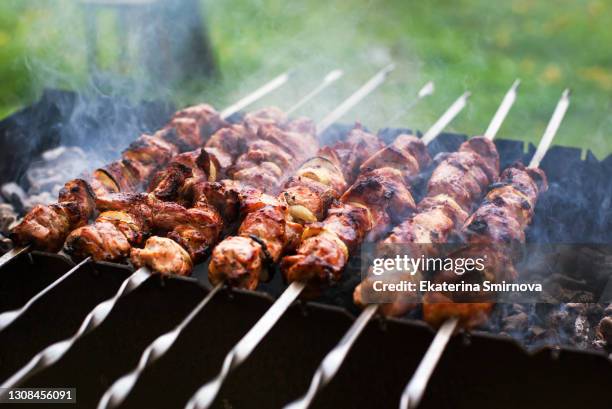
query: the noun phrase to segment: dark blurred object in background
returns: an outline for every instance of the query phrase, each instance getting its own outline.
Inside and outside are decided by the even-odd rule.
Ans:
[[[132,64],[143,67],[147,72],[150,80],[172,83],[200,76],[213,76],[217,74],[217,68],[207,29],[205,25],[202,11],[198,0],[179,0],[175,1],[153,0],[80,0],[83,6],[86,23],[86,33],[89,71],[94,76],[100,73],[98,61],[101,41],[97,20],[100,12],[110,11],[114,14],[118,52],[116,68],[120,70]]]

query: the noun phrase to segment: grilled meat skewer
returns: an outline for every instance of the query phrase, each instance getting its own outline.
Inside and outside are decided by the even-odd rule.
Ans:
[[[81,227],[95,212],[95,206],[84,206],[79,218],[68,217],[60,195],[60,201],[59,205],[38,206],[25,217],[23,222],[13,229],[11,238],[19,245],[31,245],[35,248],[54,252],[60,249],[69,233],[76,228]],[[257,130],[262,126],[268,126],[272,120],[285,120],[280,110],[273,108],[267,108],[245,116],[245,126],[237,128],[243,133],[237,139],[243,141],[230,147],[238,151],[223,152],[218,147],[218,142],[223,136],[214,134],[209,143],[215,147],[213,152],[222,153],[231,160],[242,152],[243,148],[252,137],[251,130]],[[96,175],[101,176],[96,180],[104,182],[107,188],[102,189],[96,182],[92,182],[97,188],[97,196],[107,195],[108,191],[115,192],[120,190],[131,191],[147,181],[137,182],[140,174],[128,170],[128,164],[133,167],[136,162],[123,160],[119,166],[117,162],[110,165],[114,173],[96,171]],[[171,163],[191,164],[195,177],[200,177],[203,173],[207,173],[208,177],[217,176],[217,171],[221,166],[217,157],[207,151],[205,156],[199,148],[198,150],[175,156]],[[175,150],[161,152],[162,148],[141,153],[141,157],[160,159],[172,155]],[[196,107],[187,109],[176,114],[174,120],[181,122],[188,120],[195,121],[192,117],[197,112]],[[163,171],[153,177],[155,184],[165,177]],[[86,183],[82,180],[78,179],[66,185]],[[171,128],[166,128],[160,132],[166,135],[171,132]],[[58,222],[51,215],[57,215],[61,218]],[[200,129],[194,125],[190,129],[194,131]],[[233,126],[229,132],[238,133]],[[156,148],[167,145],[156,143]],[[222,128],[223,135],[227,135],[227,131]],[[89,187],[88,189],[94,193],[96,189]],[[159,156],[154,156],[153,152],[157,152]]]
[[[418,254],[422,250],[414,243],[422,241],[430,243],[423,246],[423,251],[435,250],[431,243],[439,239],[445,240],[457,219],[468,217],[452,195],[440,193],[440,181],[449,182],[438,175],[457,174],[449,183],[453,188],[450,193],[460,193],[466,190],[460,185],[476,187],[480,186],[478,177],[482,172],[471,168],[476,167],[497,169],[499,160],[493,144],[491,142],[514,102],[519,81],[515,81],[510,90],[506,93],[483,138],[477,138],[471,142],[465,142],[455,154],[444,154],[447,160],[440,163],[434,172],[434,178],[429,180],[428,195],[419,205],[417,214],[395,229],[386,241],[393,243],[406,240],[412,243],[407,251]],[[327,385],[338,371],[349,351],[381,304],[373,304],[365,308],[336,346],[325,357],[314,374],[308,391],[300,398],[285,407],[293,409],[309,407],[319,391]],[[422,139],[426,145],[437,136],[464,105],[460,97],[425,134]],[[371,286],[369,277],[354,291],[358,302],[362,302],[362,292]],[[393,304],[404,307],[405,299],[403,298]],[[475,151],[479,153],[474,160],[467,161]],[[478,189],[469,189],[467,193],[478,194]],[[453,165],[459,172],[447,168]],[[455,197],[465,198],[463,194]],[[452,109],[457,103],[459,108]],[[394,312],[390,308],[387,313]]]
[[[266,190],[274,192],[283,180],[285,173],[281,168],[290,169],[296,164],[304,161],[308,156],[312,155],[312,150],[317,144],[310,121],[299,120],[292,123],[296,126],[288,126],[288,129],[296,129],[303,132],[283,131],[268,125],[264,125],[260,128],[258,133],[262,138],[258,141],[253,142],[232,168],[236,180],[227,183],[218,190],[213,192],[215,197],[219,197],[219,208],[227,209],[239,205],[241,216],[246,217],[241,228],[250,225],[253,230],[260,230],[258,235],[254,232],[243,240],[257,240],[252,237],[265,237],[266,228],[270,228],[269,219],[282,220],[282,214],[286,208],[285,204],[252,186],[269,186]],[[272,234],[292,236],[294,228],[299,228],[299,224],[289,222],[281,226],[282,230],[273,231]],[[183,231],[175,229],[168,237],[187,247],[191,240],[185,241]],[[270,148],[277,148],[273,151],[261,151],[262,145],[257,142],[277,142]],[[132,260],[138,263],[139,250],[135,248],[132,252]],[[261,219],[250,217],[255,213],[259,214],[265,211],[265,215]],[[267,171],[278,167],[278,172],[271,173]],[[226,194],[236,189],[241,189],[235,194]],[[273,252],[272,245],[265,252]],[[212,187],[202,187],[210,192]],[[231,203],[223,204],[229,198]],[[230,215],[238,212],[230,210]],[[239,240],[238,247],[244,244]],[[144,247],[147,252],[149,243]],[[221,195],[219,190],[225,190]],[[200,261],[194,257],[194,262]],[[235,263],[228,263],[230,267]]]
[[[450,257],[471,258],[477,257],[485,259],[485,269],[481,272],[469,272],[462,276],[458,276],[452,271],[442,271],[436,277],[436,282],[455,282],[461,280],[468,282],[480,282],[486,280],[491,282],[512,281],[519,277],[513,265],[512,245],[525,243],[524,230],[532,220],[538,196],[547,190],[547,183],[545,173],[540,168],[527,168],[520,162],[502,171],[499,183],[493,185],[480,206],[466,221],[461,230],[467,246],[452,253]],[[437,326],[450,317],[459,317],[460,324],[468,327],[480,324],[487,319],[493,304],[489,302],[490,296],[469,294],[442,294],[435,293],[426,295],[423,306],[424,319],[433,325]],[[463,301],[469,303],[447,303],[443,301]]]
[[[202,104],[183,109],[175,113],[167,125],[153,135],[142,135],[123,152],[121,159],[93,172],[90,179],[92,187],[97,196],[110,193],[139,191],[158,168],[164,165],[174,156],[179,153],[189,151],[202,146],[214,132],[229,125],[212,107],[206,104]]]
[[[448,154],[443,154],[445,157],[434,170],[428,183],[426,196],[418,205],[416,213],[394,228],[391,234],[379,244],[377,256],[385,252],[389,246],[396,252],[397,248],[394,244],[405,245],[411,257],[436,256],[439,250],[435,244],[447,243],[451,234],[463,224],[472,210],[473,205],[479,201],[489,185],[497,180],[499,169],[499,155],[492,141],[484,137],[473,137],[461,145],[458,151]],[[416,300],[408,299],[403,293],[398,293],[395,302],[381,304],[381,310],[385,315],[400,316],[415,305]],[[365,292],[372,297],[375,293],[372,288],[375,279],[369,277],[354,290],[354,301],[357,305],[365,306],[364,298]],[[408,272],[394,274],[392,280],[417,281],[422,276],[417,272],[414,276]],[[390,279],[388,274],[385,279]]]
[[[466,92],[454,102],[426,133],[426,141],[410,135],[401,135],[390,145],[382,149],[361,165],[361,172],[355,183],[342,197],[337,207],[330,209],[328,218],[322,222],[308,226],[302,236],[302,241],[295,255],[285,256],[281,262],[281,269],[287,281],[291,282],[294,294],[301,294],[305,284],[310,286],[311,293],[316,293],[320,290],[319,286],[339,280],[350,255],[364,240],[375,241],[388,232],[389,228],[398,223],[415,210],[415,204],[409,189],[415,178],[431,161],[426,145],[442,131],[465,106],[470,93]]]
[[[69,231],[73,228],[85,225],[95,208],[94,193],[88,183],[81,179],[75,179],[65,184],[60,191],[58,203],[50,205],[37,205],[24,217],[23,221],[12,229],[10,237],[19,246],[32,245],[36,248],[43,250],[55,252],[61,248],[65,238],[64,232]]]
[[[401,135],[390,145],[382,149],[361,165],[359,175],[354,183],[342,196],[338,203],[332,205],[325,220],[306,226],[299,247],[294,255],[285,256],[281,262],[281,269],[288,282],[298,281],[309,283],[315,292],[320,285],[338,281],[351,253],[362,243],[368,234],[373,241],[390,227],[414,211],[415,203],[409,188],[409,181],[430,163],[430,158],[422,141],[412,135]]]
[[[322,220],[333,201],[339,198],[346,188],[346,180],[352,177],[357,162],[383,145],[376,136],[363,131],[358,124],[348,135],[345,142],[337,146],[346,161],[342,162],[336,149],[327,147],[320,149],[317,155],[304,163],[286,183],[284,191],[276,198],[247,214],[240,227],[237,236],[228,237],[214,248],[209,268],[209,278],[212,284],[227,282],[234,286],[255,289],[266,272],[266,264],[277,263],[282,254],[294,248],[300,240],[304,224]]]
[[[496,240],[501,239],[502,244],[512,242],[513,235],[510,230],[518,228],[524,229],[531,220],[534,211],[537,198],[547,187],[545,174],[538,168],[552,141],[569,106],[569,90],[565,89],[558,103],[528,168],[521,165],[512,167],[502,173],[500,185],[494,185],[482,205],[466,223],[464,229],[469,241],[474,240],[472,246],[492,246],[494,251],[488,255],[500,256],[512,265],[512,257],[506,249],[495,249]],[[468,327],[477,325],[487,318],[492,308],[491,301],[480,303],[449,303],[444,301],[453,301],[443,295],[434,293],[424,302],[423,311],[425,319],[435,325],[444,321],[415,373],[405,388],[400,401],[400,409],[413,409],[418,406],[425,392],[428,381],[458,323]],[[482,275],[497,275],[489,267],[489,272]],[[502,268],[504,274],[512,269]],[[433,301],[443,301],[438,304],[429,303]]]

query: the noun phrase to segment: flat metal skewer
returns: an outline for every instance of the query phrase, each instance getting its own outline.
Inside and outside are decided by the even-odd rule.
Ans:
[[[566,88],[557,104],[552,116],[546,128],[542,138],[535,153],[530,162],[529,167],[538,167],[549,148],[557,132],[569,106],[570,100],[570,90]]]
[[[269,332],[302,292],[306,284],[299,282],[292,282],[275,302],[240,341],[230,351],[225,358],[220,372],[216,377],[201,387],[188,402],[187,409],[201,409],[210,407],[214,401],[222,385],[233,369],[237,367],[248,358],[254,349]],[[317,134],[319,135],[384,82],[389,72],[395,68],[391,63],[380,71],[321,121],[317,127]]]
[[[290,78],[292,74],[292,71],[286,71],[241,99],[223,110],[220,114],[221,118],[225,119],[245,108],[254,102],[285,84]]]
[[[301,398],[287,405],[284,409],[303,409],[308,408],[319,391],[326,386],[339,370],[351,347],[363,331],[366,325],[378,310],[380,304],[371,304],[365,308],[341,340],[326,356],[318,368],[313,377],[309,388],[306,394]],[[436,122],[430,129],[437,130],[436,134],[427,130],[426,135],[433,135],[424,143],[428,144],[452,121],[465,105],[464,99],[468,97],[470,93],[465,93],[447,109],[447,110]],[[489,138],[493,139],[502,122],[506,117],[515,99],[515,94],[512,99],[507,96],[515,93],[518,84],[515,82],[507,93],[490,123],[499,123],[494,132]]]
[[[517,90],[520,84],[520,79],[516,79],[509,90],[504,97],[493,118],[483,136],[488,139],[493,140],[497,134],[509,111],[513,105],[516,99],[517,94]]]
[[[317,134],[321,135],[324,131],[332,125],[343,116],[359,102],[382,84],[390,73],[395,69],[395,64],[391,63],[381,70],[365,84],[349,97],[341,104],[320,121],[317,126]]]
[[[59,342],[48,347],[35,356],[29,363],[9,379],[5,382],[14,382],[13,385],[19,384],[36,370],[49,366],[61,358],[72,346],[79,338],[98,326],[105,320],[121,297],[129,293],[138,287],[153,274],[148,267],[141,267],[130,276],[123,282],[115,295],[111,298],[97,305],[85,318],[79,330],[72,338]],[[39,294],[49,292],[58,284],[76,271],[78,269],[74,268],[44,289]],[[30,306],[32,300],[25,305]],[[11,322],[21,314],[12,318]],[[266,89],[270,92],[270,86]],[[278,82],[278,78],[274,81]]]
[[[443,323],[431,344],[423,359],[405,389],[401,397],[400,405],[400,409],[414,409],[418,407],[427,387],[428,383],[435,368],[441,357],[450,338],[458,326],[458,320],[453,318]],[[569,106],[569,101],[570,94],[569,89],[566,89],[558,102],[534,156],[530,162],[529,167],[537,167],[546,153],[553,139],[556,134]]]
[[[343,71],[339,69],[335,69],[327,74],[323,82],[319,84],[316,88],[306,95],[289,109],[286,112],[287,116],[292,114],[332,84],[339,79],[344,75]]]
[[[0,257],[0,268],[6,264],[11,260],[15,258],[21,254],[28,251],[29,250],[31,246],[27,245],[28,246],[16,247],[10,250],[6,253]]]
[[[292,74],[291,70],[281,74],[243,98],[221,111],[220,116],[222,119],[226,119],[236,113],[258,100],[285,84],[290,78]],[[7,263],[14,258],[30,249],[30,245],[27,246],[17,247],[11,250],[0,257],[0,269]],[[333,79],[332,76],[333,81],[327,83],[327,86],[340,77]],[[311,98],[323,90],[322,89],[310,97]]]
[[[428,81],[417,93],[417,98],[413,100],[405,107],[388,121],[388,123],[392,124],[402,115],[408,112],[414,108],[418,103],[428,96],[432,95],[435,91],[435,86],[433,81]]]
[[[220,283],[213,288],[207,295],[175,329],[160,336],[147,347],[143,353],[136,368],[127,374],[116,380],[104,394],[101,399],[98,405],[98,409],[105,409],[117,407],[122,403],[129,394],[139,378],[146,368],[152,364],[165,354],[172,346],[182,332],[191,322],[210,302],[221,289],[224,285]]]
[[[66,273],[28,300],[26,304],[19,308],[14,310],[4,312],[0,314],[0,332],[21,316],[37,301],[52,290],[62,282],[66,280],[70,276],[91,260],[91,257],[87,257],[78,264],[72,268]]]
[[[36,355],[22,368],[3,383],[0,387],[0,398],[9,392],[7,388],[13,388],[20,384],[35,372],[42,369],[50,366],[59,360],[74,344],[79,339],[102,323],[110,313],[117,301],[124,295],[129,293],[136,288],[149,277],[149,274],[144,274],[139,269],[123,282],[118,292],[111,298],[97,305],[86,317],[78,330],[72,337],[48,346]]]
[[[458,319],[453,318],[444,322],[437,332],[431,344],[416,370],[414,375],[401,396],[400,404],[400,408],[404,409],[409,408],[414,408],[419,404],[426,389],[427,384],[449,341],[458,326]]]
[[[425,133],[421,139],[426,146],[441,133],[444,128],[456,117],[458,113],[462,111],[466,105],[471,94],[468,90],[456,100],[446,111]]]

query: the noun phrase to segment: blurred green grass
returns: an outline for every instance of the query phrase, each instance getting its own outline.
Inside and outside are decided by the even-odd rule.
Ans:
[[[500,132],[501,137],[537,142],[562,90],[569,86],[573,90],[572,105],[554,143],[592,149],[600,158],[612,152],[612,54],[609,50],[612,39],[612,3],[604,0],[552,1],[513,0],[497,2],[483,0],[367,1],[202,0],[223,77],[210,81],[194,80],[175,88],[160,83],[142,95],[153,96],[163,88],[180,106],[203,100],[222,107],[284,69],[297,68],[297,81],[259,104],[275,103],[286,108],[329,70],[338,67],[346,71],[346,77],[321,98],[303,109],[302,113],[320,117],[388,61],[394,60],[398,67],[386,84],[346,117],[346,121],[358,119],[372,129],[384,126],[405,126],[424,129],[457,97],[467,88],[473,92],[469,106],[451,126],[452,130],[473,134],[484,131],[503,94],[515,78],[522,78],[519,99]],[[0,93],[0,117],[34,99],[45,85],[80,87],[87,84],[83,19],[80,8],[71,1],[0,1],[0,73],[4,81]],[[430,79],[436,81],[436,93],[410,112],[402,112],[421,85]],[[110,37],[103,36],[101,58],[110,60],[113,48]],[[140,70],[132,68],[132,75],[140,75]]]

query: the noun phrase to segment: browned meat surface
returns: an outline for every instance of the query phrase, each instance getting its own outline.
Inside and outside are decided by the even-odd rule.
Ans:
[[[111,193],[118,193],[120,189],[119,185],[115,182],[111,175],[110,175],[103,169],[96,169],[92,174],[90,178],[91,186],[95,196],[102,196]]]
[[[113,243],[106,237],[122,235],[129,245],[138,246],[153,232],[166,234],[186,249],[193,262],[201,260],[207,253],[209,249],[218,239],[223,227],[221,216],[213,206],[209,205],[203,189],[194,189],[201,182],[190,185],[189,201],[185,203],[186,207],[170,200],[175,199],[191,178],[192,170],[181,163],[194,163],[199,160],[195,157],[174,161],[156,178],[157,186],[153,187],[150,194],[120,193],[97,197],[96,202],[97,207],[104,211],[93,225],[87,226],[86,230],[76,230],[71,236],[65,247],[66,251],[79,256],[90,255],[96,260],[117,261],[129,254],[129,247],[127,251],[110,252],[106,247],[108,243]],[[88,233],[88,237],[80,238],[83,233]],[[104,230],[94,234],[95,230],[101,230],[102,225]]]
[[[235,159],[246,151],[250,140],[255,136],[249,129],[242,125],[233,125],[222,129],[212,135],[206,145],[206,151],[216,158],[222,169],[227,169],[234,163]]]
[[[217,246],[213,252],[213,258],[214,262],[211,261],[209,268],[209,278],[212,283],[226,282],[233,286],[254,290],[258,285],[263,264],[267,261],[260,243],[249,237],[237,236],[231,236],[224,240]],[[222,250],[216,250],[221,246]]]
[[[111,163],[102,168],[101,171],[105,172],[119,188],[119,191],[126,192],[131,192],[137,190],[141,185],[141,179],[137,169],[132,166],[130,162],[122,159]]]
[[[472,328],[480,325],[487,321],[489,315],[494,305],[490,303],[480,303],[476,302],[466,303],[454,303],[440,294],[433,293],[424,300],[423,307],[423,319],[436,328],[451,317],[459,318],[459,325],[463,328]]]
[[[107,211],[100,214],[96,220],[97,222],[101,222],[113,224],[125,237],[132,246],[137,246],[142,245],[148,236],[148,232],[151,230],[150,219],[142,217],[142,213],[135,212],[113,211]],[[76,234],[73,230],[72,234]]]
[[[383,143],[377,136],[364,131],[360,124],[356,124],[354,128],[349,133],[344,141],[339,142],[333,146],[339,157],[343,173],[348,184],[352,183],[358,175],[360,167],[365,160],[384,147]]]
[[[259,282],[267,276],[266,264],[278,262],[283,254],[293,251],[299,243],[303,223],[307,230],[311,229],[327,216],[326,220],[330,233],[336,240],[333,244],[347,248],[341,240],[346,240],[349,244],[357,240],[362,231],[356,224],[361,223],[371,223],[370,215],[363,205],[341,204],[328,215],[327,211],[346,188],[345,172],[337,152],[330,148],[323,148],[318,151],[317,155],[306,161],[285,184],[285,189],[280,193],[276,202],[263,203],[264,196],[254,194],[244,201],[243,208],[250,209],[239,229],[239,237],[231,237],[223,241],[214,249],[209,268],[209,279],[214,283],[226,281],[233,285],[256,289]],[[354,148],[362,150],[361,138],[353,137],[357,141]],[[296,157],[295,146],[291,155],[291,159]],[[273,145],[278,147],[282,141],[278,141]],[[277,135],[278,131],[269,133]]]
[[[283,111],[276,107],[268,107],[252,112],[246,114],[243,119],[244,124],[253,134],[257,133],[260,127],[267,125],[284,125],[287,121],[287,116]]]
[[[516,256],[517,246],[525,242],[525,230],[532,219],[538,196],[547,189],[545,173],[539,169],[526,168],[523,164],[515,164],[502,173],[499,183],[492,185],[483,202],[464,224],[462,232],[467,245],[451,255],[455,257],[484,257],[484,272],[470,272],[460,277],[463,281],[480,283],[485,280],[493,282],[511,281],[519,277],[513,262]],[[451,303],[424,305],[425,318],[435,325],[450,317],[459,317],[466,326],[482,323],[483,310],[487,312],[493,307],[491,296],[486,294],[472,294],[454,293],[444,295]],[[459,277],[451,271],[443,271],[435,278],[439,281],[453,282],[458,281]]]
[[[12,229],[10,237],[16,244],[22,246],[31,245],[38,249],[55,252],[60,249],[71,226],[70,219],[64,211],[63,205],[58,204],[48,205],[50,206],[39,205],[35,206],[24,218],[19,224]]]
[[[60,203],[74,203],[74,207],[70,206],[71,218],[72,222],[78,225],[88,222],[87,221],[95,211],[95,205],[94,194],[91,188],[87,182],[81,179],[74,179],[74,180],[67,182],[60,191],[58,197]]]
[[[399,249],[395,244],[402,244],[401,250],[413,257],[428,256],[432,257],[441,255],[439,245],[448,242],[450,235],[458,231],[468,217],[468,213],[480,199],[490,184],[498,179],[499,157],[494,144],[488,139],[481,137],[474,137],[463,143],[457,152],[446,154],[444,159],[435,168],[429,182],[426,197],[419,203],[417,212],[393,229],[391,233],[379,246],[378,250],[381,256],[390,251],[393,258]],[[407,295],[399,292],[391,295],[394,300],[381,306],[381,311],[386,315],[400,316],[418,305],[413,294]],[[405,148],[414,158],[423,156],[423,148],[412,137],[403,136],[397,139],[394,145]],[[364,306],[364,294],[373,295],[372,285],[376,280],[368,278],[355,288],[353,298],[357,305]],[[421,277],[421,271],[414,275],[399,272],[384,278],[390,281],[396,280],[419,281]],[[427,155],[420,161],[429,164]],[[443,271],[439,277],[445,276]]]
[[[349,252],[354,250],[361,242],[367,232],[371,227],[371,221],[367,208],[363,206],[358,206],[348,203],[339,203],[331,208],[326,219],[322,222],[312,224],[306,227],[296,254],[287,256],[282,259],[281,268],[287,281],[306,281],[311,283],[315,286],[339,280],[341,274],[348,260]]]
[[[171,162],[165,169],[159,172],[153,177],[151,186],[149,187],[149,191],[153,193],[154,196],[161,200],[168,201],[176,199],[186,180],[192,177],[193,173],[192,169],[178,162]]]
[[[123,158],[136,162],[140,162],[144,165],[152,165],[157,166],[161,163],[167,163],[174,156],[179,153],[177,147],[159,138],[149,135],[144,134],[131,143],[127,149],[122,154]]]
[[[376,216],[373,222],[373,227],[385,231],[388,227],[388,218],[395,223],[403,219],[414,211],[416,207],[413,197],[408,188],[404,182],[404,175],[395,168],[385,166],[362,172],[355,182],[344,194],[341,199],[345,203],[360,203],[368,208],[372,216]]]
[[[271,193],[277,193],[284,181],[285,177],[293,172],[298,165],[308,158],[313,156],[316,151],[318,143],[314,134],[292,132],[271,124],[259,125],[255,140],[249,143],[248,149],[240,156],[232,167],[228,170],[228,174],[234,179],[262,190]]]
[[[83,259],[90,256],[97,261],[113,261],[122,260],[128,257],[130,253],[131,246],[125,235],[112,223],[105,221],[98,221],[93,224],[74,229],[67,238],[64,249],[76,259]]]
[[[67,183],[61,190],[59,196],[60,202],[47,206],[38,205],[24,217],[23,221],[13,228],[11,232],[11,238],[17,245],[31,245],[35,248],[48,251],[59,251],[66,237],[72,229],[79,227],[86,223],[93,213],[95,209],[94,194],[90,186],[83,179],[76,179]]]
[[[348,137],[355,145],[355,153],[342,152],[339,156],[346,174],[352,174],[360,167],[359,176],[342,196],[340,203],[331,207],[325,220],[307,226],[302,236],[302,240],[295,255],[285,256],[281,263],[281,270],[288,281],[303,281],[308,283],[310,292],[317,293],[317,288],[340,279],[351,252],[365,240],[376,241],[394,225],[415,211],[416,206],[410,190],[410,184],[415,176],[430,163],[430,158],[423,143],[413,136],[403,135],[391,145],[383,147],[357,126]]]
[[[167,236],[183,246],[188,252],[193,262],[197,263],[207,256],[210,249],[213,245],[217,243],[223,228],[223,221],[219,213],[214,207],[205,204],[201,204],[196,207],[188,209],[173,209],[170,213],[165,216],[161,212],[155,214],[153,219],[156,227],[161,228],[170,228]]]
[[[168,238],[154,236],[148,239],[143,249],[135,248],[131,249],[131,262],[138,268],[145,266],[156,272],[164,274],[174,274],[186,276],[191,273],[193,266],[192,260],[187,252],[176,242]]]

